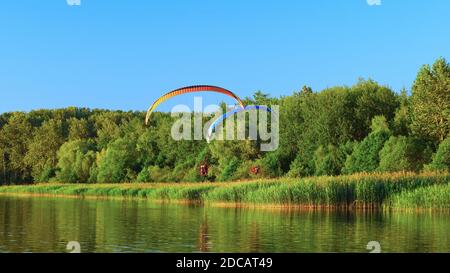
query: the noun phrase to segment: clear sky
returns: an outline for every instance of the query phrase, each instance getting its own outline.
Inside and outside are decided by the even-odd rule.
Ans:
[[[72,106],[129,110],[144,110],[160,95],[175,88],[195,84],[210,84],[225,87],[244,97],[259,89],[274,96],[288,95],[307,84],[316,90],[336,85],[352,85],[360,77],[371,78],[398,91],[403,87],[410,88],[418,70],[422,64],[431,63],[440,56],[450,59],[450,0],[381,0],[381,5],[368,5],[380,0],[286,0],[282,1],[246,0],[154,0],[81,0],[81,6],[69,6],[66,0],[2,0],[0,10],[0,112]],[[176,103],[192,104],[192,98],[187,96],[162,105],[160,110],[168,110]],[[222,100],[223,96],[207,95],[207,102]]]

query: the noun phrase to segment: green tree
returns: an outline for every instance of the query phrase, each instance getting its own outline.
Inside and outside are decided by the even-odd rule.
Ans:
[[[136,180],[138,181],[136,182],[154,182],[152,181],[151,180],[151,175],[148,167],[144,167],[138,175]]]
[[[433,156],[433,161],[428,165],[426,167],[427,170],[443,170],[450,171],[450,137],[447,137],[439,146],[437,151]]]
[[[86,183],[89,181],[91,169],[94,163],[96,158],[96,154],[93,150],[93,145],[85,141],[81,140],[76,140],[74,141],[67,142],[62,145],[57,154],[58,160],[56,175],[56,180],[60,182],[77,183]]]
[[[431,153],[424,142],[418,139],[410,137],[400,136],[396,137],[392,136],[385,144],[383,148],[380,152],[380,164],[378,170],[384,172],[407,171],[420,171],[425,163],[429,161]]]
[[[219,181],[227,181],[233,179],[234,176],[236,171],[237,171],[241,162],[240,161],[237,157],[232,157],[234,158],[229,159],[225,165],[224,166],[222,172],[221,172],[219,177]]]
[[[126,138],[119,138],[108,145],[108,147],[104,156],[98,164],[98,172],[97,181],[103,183],[110,183],[129,182],[134,180],[137,175],[139,167],[136,161],[137,156],[136,147],[136,141]]]
[[[351,148],[349,149],[348,145],[351,145],[350,141],[349,143],[340,147],[336,147],[332,145],[328,145],[327,147],[320,146],[314,153],[315,174],[316,176],[325,175],[330,175],[334,176],[339,175],[341,171],[344,166],[346,158],[351,152]]]
[[[299,100],[300,102],[292,106],[302,109],[297,111],[289,110],[293,113],[297,113],[298,119],[290,115],[279,122],[286,122],[283,126],[288,129],[280,137],[281,149],[283,149],[286,142],[292,144],[292,140],[296,140],[295,159],[290,165],[289,176],[303,176],[314,175],[316,171],[314,156],[315,152],[320,146],[327,147],[331,145],[338,147],[350,141],[359,141],[365,138],[370,132],[371,120],[377,115],[384,115],[390,123],[395,115],[399,102],[396,94],[390,89],[370,80],[361,80],[352,87],[337,87],[329,88],[318,93],[302,92]],[[281,101],[290,101],[290,97]]]
[[[291,96],[280,98],[280,119],[279,123],[280,129],[279,131],[280,135],[280,143],[279,148],[277,151],[280,164],[282,171],[285,173],[289,171],[292,163],[296,158],[300,148],[298,143],[302,143],[302,134],[305,124],[304,111],[308,96],[312,96],[312,91],[307,93],[297,92]]]
[[[99,150],[103,149],[107,147],[109,143],[123,136],[123,133],[121,129],[121,125],[122,125],[128,121],[128,117],[123,114],[115,112],[102,112],[93,117],[97,134],[97,145]]]
[[[253,97],[244,101],[248,104],[280,105],[280,146],[276,152],[260,152],[260,141],[214,141],[209,144],[204,141],[176,141],[171,136],[171,129],[175,119],[169,113],[155,112],[148,127],[142,122],[146,113],[98,110],[71,107],[65,109],[32,111],[28,113],[7,113],[0,115],[0,179],[12,183],[30,181],[31,175],[35,181],[59,180],[63,182],[78,182],[179,181],[229,180],[257,177],[278,177],[286,174],[290,176],[337,175],[342,171],[350,173],[363,171],[407,169],[416,171],[430,152],[426,145],[421,146],[421,139],[430,139],[417,129],[419,119],[415,118],[416,128],[412,124],[414,103],[404,90],[399,96],[389,88],[370,80],[361,80],[351,87],[339,86],[315,92],[308,86],[290,96],[275,98],[261,92],[256,92]],[[443,97],[448,88],[441,87],[448,82],[442,65],[437,65],[429,75],[422,71],[416,81],[416,107],[423,89],[440,90],[436,102],[448,101],[448,97]],[[205,162],[210,165],[210,175],[206,178],[199,176],[198,168]],[[249,171],[254,166],[260,167],[260,173],[256,176]],[[443,152],[435,154],[435,162],[442,162]],[[423,105],[432,108],[434,100],[417,107],[421,111]],[[396,138],[384,143],[391,135],[388,124]],[[439,136],[431,147],[435,148],[443,136]],[[442,117],[448,113],[448,108],[442,107]],[[409,136],[413,130],[419,142]],[[205,124],[209,118],[203,117]],[[386,118],[373,118],[380,115]]]
[[[403,89],[399,97],[399,101],[400,105],[398,109],[396,111],[392,126],[394,135],[399,135],[406,136],[410,135],[411,120],[410,107],[410,99],[407,94],[407,90]]]
[[[261,163],[262,171],[265,177],[278,177],[282,175],[282,168],[281,163],[279,160],[279,153],[275,151],[276,152],[269,152],[263,156],[265,157],[258,161]],[[249,168],[248,167],[247,172],[249,172]]]
[[[356,140],[359,141],[366,137],[369,133],[371,128],[373,118],[377,116],[384,116],[389,124],[393,119],[399,105],[399,101],[396,94],[388,87],[379,85],[378,83],[370,79],[366,80],[360,79],[358,83],[353,86],[351,90],[352,95],[349,98],[347,105],[352,111],[351,117],[353,121],[352,126],[352,140]]]
[[[81,119],[71,118],[69,121],[69,135],[68,140],[71,141],[75,140],[88,139],[94,137],[92,125],[89,121],[85,119]]]
[[[28,150],[29,137],[33,130],[29,121],[24,113],[13,113],[9,118],[8,123],[4,125],[0,131],[0,157],[1,162],[0,167],[2,171],[1,176],[3,181],[9,181],[9,183],[21,182],[30,178],[29,165],[23,160]]]
[[[438,143],[444,140],[448,135],[450,131],[450,66],[445,59],[440,58],[432,66],[426,65],[421,68],[414,83],[412,90],[412,131],[418,136],[432,141]]]
[[[58,160],[57,153],[61,146],[65,141],[65,135],[63,121],[52,119],[45,122],[36,130],[30,143],[29,142],[28,152],[25,157],[24,160],[28,165],[32,167],[32,176],[36,182],[47,182],[50,177],[48,176],[54,173]]]
[[[378,168],[380,159],[379,154],[385,143],[389,139],[391,132],[389,131],[386,119],[382,116],[378,116],[373,119],[372,124],[372,132],[360,143],[356,145],[353,152],[347,159],[344,166],[343,173],[349,174],[353,173],[364,172],[373,172]]]

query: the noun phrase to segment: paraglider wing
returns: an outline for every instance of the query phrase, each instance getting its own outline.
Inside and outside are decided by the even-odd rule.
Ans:
[[[227,95],[235,99],[242,108],[245,108],[244,104],[240,98],[232,92],[226,89],[220,87],[208,85],[200,85],[196,86],[192,86],[180,88],[170,92],[164,95],[155,101],[152,106],[148,109],[145,121],[146,126],[147,125],[151,115],[158,105],[167,100],[175,96],[189,93],[200,92],[207,92],[205,91],[215,92]]]
[[[269,107],[256,105],[252,105],[254,106],[248,106],[241,108],[236,108],[226,113],[213,122],[210,126],[208,130],[207,141],[209,144],[213,132],[217,126],[229,117],[234,115],[235,114],[245,111],[254,110],[263,110],[268,112],[271,113],[272,111]]]

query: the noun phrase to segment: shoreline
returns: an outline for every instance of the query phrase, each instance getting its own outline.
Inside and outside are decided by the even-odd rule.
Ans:
[[[392,209],[413,210],[431,209],[450,210],[450,175],[446,173],[393,173],[391,174],[361,174],[348,176],[326,177],[317,177],[294,179],[283,178],[275,179],[233,182],[199,183],[115,184],[63,184],[57,183],[9,186],[0,186],[0,195],[9,195],[39,197],[50,197],[96,199],[144,200],[155,202],[199,205],[219,207],[242,208],[258,207],[259,208],[319,210],[325,209],[336,210],[388,210]],[[441,195],[439,200],[433,192],[449,192],[449,195]]]
[[[137,197],[99,196],[66,195],[62,194],[47,194],[25,193],[4,193],[0,192],[0,197],[4,196],[9,197],[38,198],[78,199],[83,200],[97,200],[136,201],[150,202],[160,204],[189,205],[190,206],[194,205],[204,207],[223,208],[248,209],[257,209],[283,211],[308,211],[306,212],[316,211],[325,212],[323,211],[336,212],[349,212],[353,211],[360,212],[406,212],[411,213],[415,212],[419,213],[432,212],[437,212],[450,213],[450,208],[394,208],[383,206],[317,206],[292,204],[288,205],[272,204],[237,203],[216,202],[210,201],[204,202],[188,200],[166,200],[162,199],[156,200],[151,200],[144,198]]]

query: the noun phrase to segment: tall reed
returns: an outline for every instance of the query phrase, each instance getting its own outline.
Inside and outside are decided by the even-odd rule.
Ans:
[[[104,196],[108,197],[143,198],[151,200],[183,200],[201,202],[219,202],[275,205],[290,206],[352,206],[361,207],[380,206],[388,202],[394,206],[398,207],[410,205],[416,206],[412,200],[424,195],[429,195],[428,201],[420,203],[426,206],[433,206],[435,199],[431,199],[432,195],[443,196],[439,198],[440,206],[448,206],[444,201],[450,191],[450,175],[446,173],[425,173],[421,174],[407,173],[375,173],[373,174],[359,174],[347,176],[327,177],[316,177],[297,179],[282,178],[269,180],[260,180],[244,182],[210,183],[169,183],[147,184],[43,184],[27,186],[6,186],[0,187],[0,193],[19,193],[65,195],[86,196]]]

